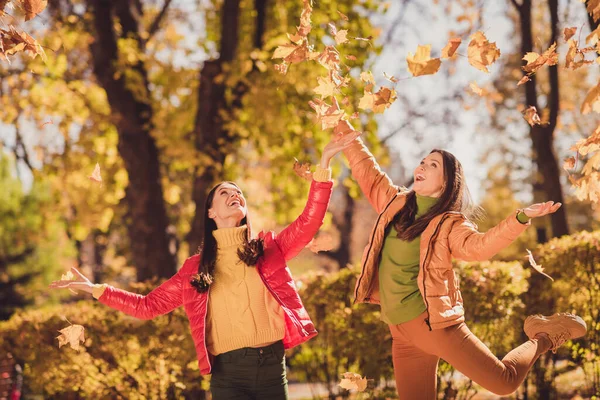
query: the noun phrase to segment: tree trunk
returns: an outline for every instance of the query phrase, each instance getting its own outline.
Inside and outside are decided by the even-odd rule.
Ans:
[[[205,218],[204,211],[207,194],[213,186],[223,179],[223,163],[228,152],[235,139],[224,125],[224,117],[233,117],[235,110],[242,106],[242,98],[249,88],[243,83],[237,84],[234,91],[232,103],[228,104],[225,97],[226,93],[225,79],[215,80],[223,71],[223,65],[235,61],[238,45],[240,28],[239,24],[240,0],[224,0],[221,12],[221,30],[220,55],[218,59],[205,62],[200,74],[200,82],[198,104],[194,132],[196,149],[202,156],[202,164],[196,169],[192,197],[196,207],[195,216],[187,239],[190,254],[195,253],[202,243]],[[255,0],[256,21],[253,42],[255,48],[262,48],[266,16],[267,0]]]
[[[129,184],[126,190],[126,197],[129,208],[129,218],[127,223],[133,263],[136,267],[138,280],[144,280],[156,277],[169,277],[176,272],[176,256],[170,253],[168,247],[167,231],[168,220],[163,196],[158,151],[155,141],[151,135],[152,127],[152,109],[148,92],[148,80],[146,68],[141,61],[131,67],[129,72],[141,78],[143,95],[139,94],[140,87],[132,88],[128,86],[134,84],[127,81],[124,72],[117,70],[118,51],[117,42],[119,38],[132,38],[140,42],[137,13],[132,10],[134,1],[128,0],[87,0],[94,17],[95,41],[91,46],[95,74],[98,81],[105,91],[111,110],[111,118],[116,127],[119,136],[118,151],[123,159],[129,178]],[[118,37],[113,19],[115,15],[119,20],[122,31]]]

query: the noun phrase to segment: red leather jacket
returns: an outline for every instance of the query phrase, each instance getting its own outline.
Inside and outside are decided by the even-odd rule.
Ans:
[[[317,332],[303,305],[286,262],[298,254],[314,236],[322,225],[332,192],[332,182],[321,182],[313,181],[306,206],[301,215],[278,235],[273,232],[262,233],[258,236],[264,239],[264,253],[256,267],[265,285],[284,310],[285,316],[286,332],[283,342],[286,349],[300,344],[315,336]],[[197,272],[200,256],[194,255],[186,260],[182,267],[175,275],[145,296],[129,292],[108,286],[98,300],[104,304],[140,319],[150,319],[170,312],[183,304],[189,320],[201,374],[210,374],[211,365],[205,341],[205,326],[209,293],[200,294],[189,283],[192,275]]]

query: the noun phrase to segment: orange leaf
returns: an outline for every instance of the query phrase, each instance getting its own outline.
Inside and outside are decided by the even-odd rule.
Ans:
[[[500,51],[496,46],[495,42],[489,42],[484,33],[480,31],[478,31],[471,36],[471,40],[468,46],[467,56],[470,64],[476,68],[484,72],[489,73],[488,67],[496,61],[500,55]]]
[[[573,156],[565,158],[563,165],[563,169],[567,170],[571,170],[575,168],[576,162],[576,161],[575,157],[571,157]]]
[[[453,56],[463,40],[460,38],[451,38],[447,44],[442,50],[441,54],[441,58],[449,58],[453,57]]]
[[[528,260],[531,267],[539,273],[553,281],[554,281],[554,279],[543,271],[542,265],[538,265],[535,260],[530,250],[526,249],[526,250],[528,254]]]
[[[429,75],[437,73],[441,64],[441,60],[438,58],[430,58],[431,49],[431,45],[427,45],[423,46],[419,45],[415,54],[409,53],[406,59],[408,65],[408,69],[414,77],[425,75]]]
[[[524,110],[523,113],[524,119],[531,125],[529,126],[539,125],[541,122],[540,118],[537,112],[537,110],[535,106],[531,106]]]
[[[586,114],[592,111],[596,111],[594,112],[600,113],[600,83],[592,88],[588,93],[581,106],[580,110],[582,114]]]
[[[476,82],[471,82],[470,85],[471,90],[476,94],[480,96],[484,96],[484,90],[478,86]]]
[[[569,47],[565,59],[565,68],[575,70],[585,65],[591,64],[595,61],[585,60],[585,53],[594,50],[594,48],[590,47],[582,49],[578,48],[578,41],[573,39],[568,40]]]
[[[386,87],[382,87],[375,95],[375,99],[373,107],[373,111],[376,113],[382,113],[394,103],[397,98],[397,94],[394,89],[390,89]]]
[[[358,59],[355,56],[351,55],[347,55],[346,57],[347,59],[352,61],[356,61]]]
[[[349,18],[344,14],[339,11],[337,11],[337,12],[342,19],[346,21],[349,21]]]
[[[93,173],[89,177],[90,180],[100,183],[102,186],[102,180],[99,163],[98,162],[95,166]]]
[[[30,20],[43,11],[47,6],[47,0],[21,0],[22,6],[25,11],[25,21]]]
[[[525,75],[517,84],[517,86],[519,86],[525,83],[530,81],[531,80],[529,75]]]
[[[541,67],[545,65],[552,66],[558,64],[558,55],[556,52],[556,41],[541,55],[537,53],[533,52],[528,52],[522,59],[528,61],[526,65],[521,68],[528,73],[534,73],[538,71]]]
[[[85,330],[83,326],[79,325],[71,325],[67,327],[58,331],[60,334],[57,338],[59,341],[59,348],[64,345],[69,344],[71,348],[75,350],[79,350],[80,342],[85,342],[84,332]]]
[[[586,3],[587,12],[591,15],[595,23],[596,22],[597,22],[600,17],[600,0],[587,0]]]
[[[577,27],[566,27],[568,28],[564,28],[564,33],[563,31],[564,36],[564,40],[567,41],[572,37],[574,36],[577,30]]]
[[[295,160],[293,167],[294,172],[300,177],[310,182],[311,181],[313,180],[312,173],[310,170],[312,164],[308,163],[300,163],[297,159],[293,159]]]
[[[340,56],[338,51],[332,46],[327,46],[322,53],[320,53],[317,59],[320,64],[321,64],[329,70],[339,70]]]
[[[315,253],[319,253],[321,251],[330,251],[333,247],[333,239],[332,235],[324,233],[320,233],[316,238],[314,238],[310,241],[306,247],[311,251]]]

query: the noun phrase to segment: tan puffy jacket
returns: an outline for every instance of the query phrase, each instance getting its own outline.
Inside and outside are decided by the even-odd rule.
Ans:
[[[430,329],[441,329],[464,321],[464,308],[457,275],[452,267],[451,257],[466,261],[482,261],[490,258],[513,242],[531,223],[521,224],[513,214],[485,233],[478,232],[477,227],[462,214],[457,212],[446,212],[434,218],[421,235],[420,250],[420,267],[418,275],[418,286],[426,304],[428,316],[427,323]],[[381,253],[385,238],[385,229],[406,202],[407,188],[395,186],[379,166],[360,138],[344,150],[354,177],[368,200],[379,214],[362,258],[362,271],[357,281],[355,291],[355,301],[363,303],[372,303],[379,304],[379,286],[378,271]]]

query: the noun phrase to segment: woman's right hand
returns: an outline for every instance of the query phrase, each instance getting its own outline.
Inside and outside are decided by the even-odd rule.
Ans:
[[[323,150],[320,167],[325,169],[329,167],[330,160],[338,153],[348,146],[357,138],[361,135],[361,132],[353,131],[348,133],[342,134],[336,134],[324,148]]]
[[[93,283],[82,274],[74,267],[72,267],[71,270],[74,276],[74,280],[62,280],[54,281],[48,286],[52,289],[63,289],[80,290],[85,292],[92,293],[94,287]]]

